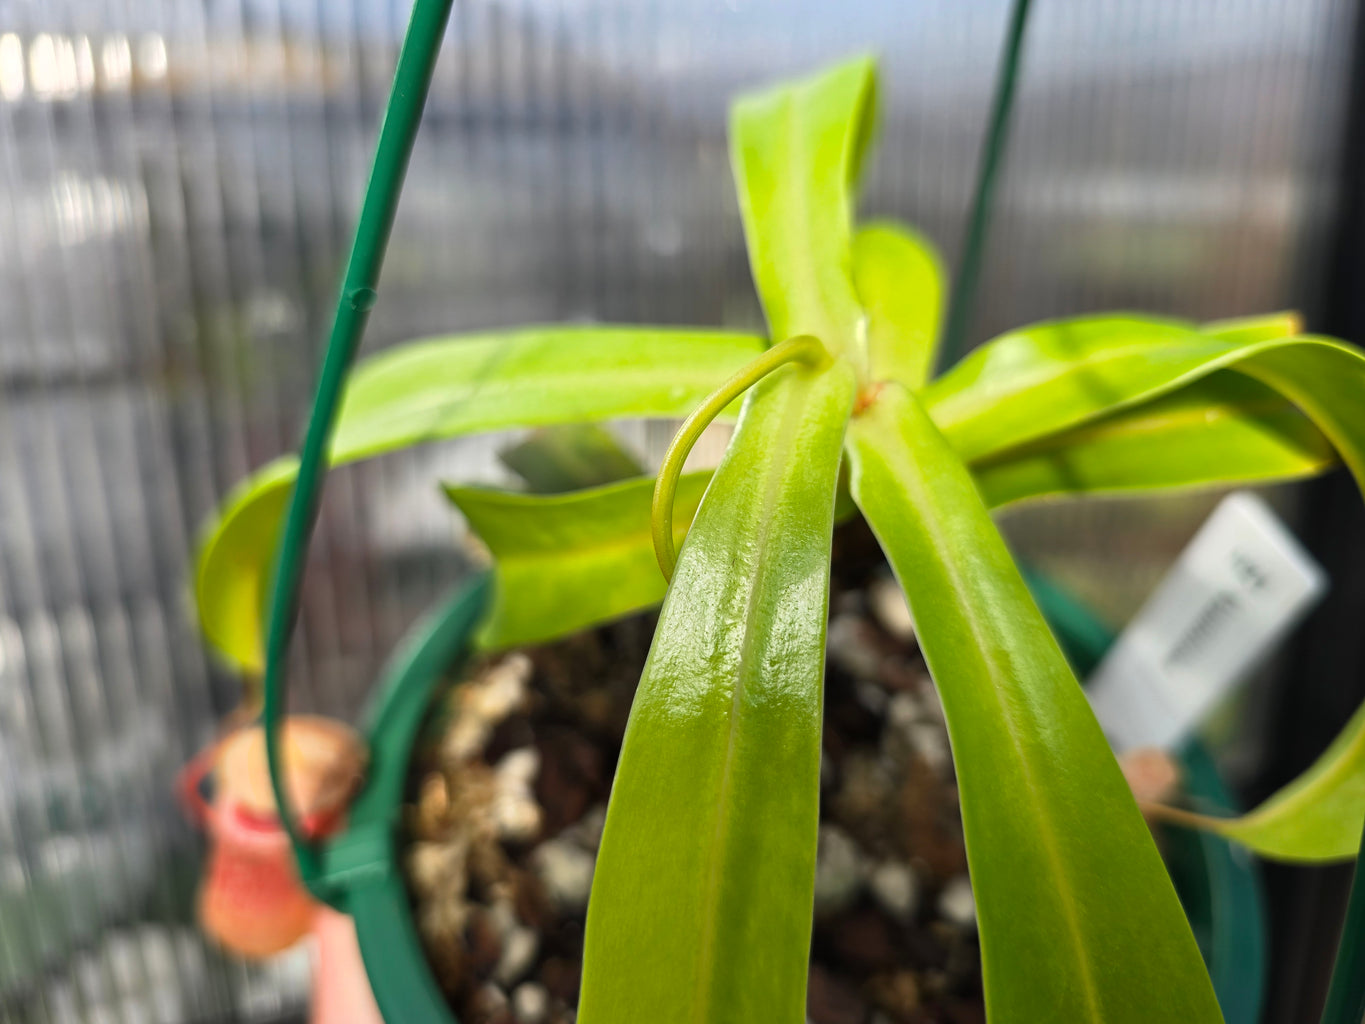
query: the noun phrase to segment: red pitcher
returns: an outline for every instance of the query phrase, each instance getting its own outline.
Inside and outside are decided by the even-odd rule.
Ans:
[[[197,756],[182,772],[181,790],[194,818],[206,829],[211,844],[199,898],[199,918],[204,931],[229,951],[248,957],[267,957],[291,946],[311,930],[318,907],[297,875],[288,839],[282,828],[269,783],[263,732],[258,726],[238,730]],[[285,722],[283,737],[284,777],[291,804],[300,811],[303,829],[312,837],[324,836],[343,824],[346,804],[360,780],[363,764],[362,747],[354,733],[345,725],[322,717],[294,716]],[[205,800],[201,790],[203,779],[212,771],[214,782],[212,800]]]

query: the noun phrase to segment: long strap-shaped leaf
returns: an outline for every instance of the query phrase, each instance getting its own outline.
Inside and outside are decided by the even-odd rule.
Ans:
[[[1240,357],[1247,345],[1203,332],[1189,323],[1125,315],[1086,317],[1037,324],[1011,332],[976,349],[948,373],[932,382],[923,392],[924,405],[957,452],[968,462],[1066,429],[1179,388]]]
[[[1086,495],[1277,482],[1318,474],[1338,462],[1332,446],[1301,410],[1270,388],[1234,371],[1219,371],[1167,395],[1008,450],[986,454],[970,464],[979,487],[991,507],[1053,495]]]
[[[1359,847],[1359,836],[1352,837],[1352,828],[1358,834],[1365,825],[1365,706],[1360,707],[1328,749],[1305,772],[1246,815],[1231,819],[1221,819],[1172,808],[1150,809],[1164,819],[1187,826],[1212,831],[1251,847],[1263,856],[1294,862],[1329,862],[1355,858]]]
[[[789,365],[757,385],[683,547],[631,713],[600,849],[589,910],[579,1019],[585,1024],[649,1021],[661,1024],[717,1024],[754,1021],[797,1024],[804,1019],[818,805],[822,693],[832,520],[842,437],[855,389],[848,365],[817,372]]]
[[[685,415],[719,383],[764,349],[764,340],[746,334],[644,327],[546,327],[418,342],[374,357],[357,368],[343,398],[330,454],[333,466],[429,440],[503,428],[633,417],[672,417]],[[234,490],[200,545],[196,573],[196,594],[201,623],[210,642],[231,661],[250,673],[261,670],[263,645],[260,615],[276,534],[298,463],[292,456],[268,464]]]
[[[1336,740],[1306,772],[1245,817],[1224,821],[1202,818],[1195,822],[1239,841],[1262,854],[1284,860],[1317,861],[1355,857],[1365,819],[1365,712],[1364,708],[1353,716]],[[1358,397],[1365,392],[1365,354],[1337,341],[1307,337],[1255,351],[1235,367],[1279,391],[1304,409],[1335,446],[1365,495],[1365,405]]]
[[[989,507],[1047,497],[1267,483],[1309,476],[1335,464],[1335,452],[1309,420],[1266,386],[1232,371],[1222,371],[1171,395],[1022,448],[987,458],[970,468]],[[492,554],[498,583],[494,608],[480,641],[491,648],[543,642],[659,604],[666,588],[653,557],[649,528],[649,508],[654,479],[642,478],[566,495],[540,496],[453,486],[446,491]],[[675,536],[683,536],[711,473],[703,472],[684,476],[675,509]]]
[[[766,344],[763,339],[739,334],[642,327],[572,327],[531,329],[420,341],[388,351],[358,366],[341,411],[332,450],[333,464],[366,458],[426,441],[494,428],[626,416],[681,416]],[[222,655],[248,673],[260,670],[262,641],[259,620],[270,560],[296,462],[290,457],[266,465],[233,491],[201,543],[196,574],[196,598],[203,631]],[[861,230],[855,239],[853,266],[860,296],[868,308],[874,371],[919,387],[932,360],[942,284],[937,258],[927,241],[906,227],[882,223]],[[573,617],[573,629],[609,619],[661,601],[664,587],[651,566],[622,589],[590,589],[609,601],[589,617]],[[498,613],[483,634],[485,643],[537,642],[563,634],[570,620],[551,617],[532,630],[529,609],[515,627]],[[497,555],[518,556],[522,547],[509,532],[489,530],[485,538]],[[597,506],[570,501],[543,505],[545,515],[560,519]],[[615,492],[603,500],[631,502],[630,496]],[[590,561],[566,559],[563,564],[585,569]],[[501,595],[517,574],[506,572]],[[471,495],[470,506],[480,505],[480,495]],[[548,608],[542,600],[525,604]]]
[[[584,415],[680,415],[763,344],[748,336],[627,328],[567,328],[422,342],[381,356],[362,365],[341,416],[332,458],[340,463],[437,437]],[[1224,372],[1189,386],[1167,399],[1096,417],[1087,424],[1014,449],[986,451],[972,464],[992,505],[1059,493],[1091,493],[1161,487],[1235,484],[1297,477],[1320,470],[1331,459],[1318,432],[1288,402]],[[269,559],[294,467],[292,458],[267,465],[235,491],[201,547],[196,583],[201,621],[208,637],[226,656],[250,672],[260,667],[259,615]],[[855,247],[855,271],[869,306],[874,371],[913,376],[930,354],[919,347],[932,339],[931,321],[876,289],[894,287],[897,272],[932,265],[910,236],[881,226]],[[975,401],[976,414],[962,422],[969,434],[991,416],[990,407]],[[649,365],[618,377],[621,360],[645,352]],[[561,634],[548,619],[539,634],[517,633],[526,643]],[[663,594],[647,573],[639,582],[654,604]],[[618,602],[596,622],[639,607]],[[554,376],[565,359],[573,359],[574,378]],[[579,371],[595,378],[596,391],[583,390]],[[1002,445],[1014,440],[1008,431],[992,431]],[[1167,337],[1168,326],[1158,323],[1156,337]],[[932,290],[923,283],[923,296],[932,301]],[[632,388],[643,378],[645,395]],[[471,383],[482,371],[484,387]]]
[[[834,356],[863,340],[863,312],[851,278],[852,191],[871,134],[875,92],[875,68],[870,59],[848,61],[822,74],[740,99],[729,119],[732,161],[752,273],[775,341],[806,333],[817,337]]]
[[[1194,486],[1221,486],[1289,479],[1321,471],[1334,461],[1322,435],[1328,433],[1359,476],[1365,444],[1365,423],[1352,396],[1352,386],[1365,386],[1360,353],[1336,342],[1284,338],[1271,350],[1253,348],[1238,370],[1219,370],[1172,393],[1028,445],[989,455],[972,467],[984,499],[993,506],[1040,496]],[[527,517],[549,517],[543,529],[567,540],[554,558],[531,553],[535,574],[505,573],[500,600],[510,607],[525,605],[538,613],[517,636],[527,642],[549,639],[586,624],[614,618],[657,602],[663,592],[650,560],[644,512],[650,481],[620,484],[606,493],[558,500],[518,499],[518,507]],[[1354,856],[1365,811],[1365,714],[1360,714],[1308,772],[1245,818],[1226,821],[1185,816],[1185,820],[1236,838],[1263,855],[1288,860],[1334,860]],[[590,523],[577,521],[581,511],[603,520],[637,517],[633,529],[620,533],[609,560],[623,571],[611,592],[599,588],[602,552]],[[496,556],[517,567],[528,555],[521,540],[505,529],[489,528],[485,537]],[[593,602],[547,602],[537,595],[581,586],[598,596]],[[1285,399],[1286,393],[1314,414],[1312,421]],[[685,502],[675,526],[683,528]]]
[[[1358,399],[1365,387],[1365,354],[1332,339],[1276,336],[1274,325],[1247,323],[1222,326],[1215,335],[1183,336],[1179,324],[1167,331],[1149,321],[1132,321],[1127,333],[1106,334],[1101,319],[1045,324],[1006,336],[980,349],[924,393],[933,415],[960,454],[969,456],[996,447],[1004,454],[1029,458],[1035,439],[1062,425],[1087,424],[1102,429],[1106,407],[1140,419],[1156,407],[1137,405],[1198,382],[1210,388],[1214,373],[1230,370],[1254,379],[1306,414],[1316,429],[1331,442],[1365,494],[1365,404]],[[1308,772],[1247,817],[1226,822],[1190,817],[1268,856],[1290,860],[1340,859],[1356,855],[1365,809],[1365,716],[1358,715]],[[1048,467],[1016,465],[1027,487],[1044,486]],[[1012,482],[997,477],[993,484],[1007,494]],[[1319,458],[1313,447],[1305,451],[1307,462]],[[1200,444],[1192,442],[1187,453],[1197,455]],[[1178,392],[1166,402],[1179,404]],[[1229,465],[1239,456],[1228,452]],[[1293,462],[1292,448],[1283,452]]]
[[[1219,371],[1155,400],[1124,408],[1034,442],[981,456],[971,467],[988,505],[997,506],[1039,497],[1187,487],[1215,487],[1293,479],[1321,471],[1336,461],[1330,444],[1300,409],[1270,388],[1234,371]],[[649,556],[648,501],[653,481],[639,480],[572,495],[547,498],[505,495],[478,489],[450,489],[450,493],[492,552],[499,581],[497,607],[482,638],[491,647],[544,641],[659,603],[665,587]],[[868,309],[871,369],[878,378],[920,382],[932,356],[939,289],[932,250],[915,234],[891,224],[860,230],[854,244],[854,270],[860,297]],[[1297,326],[1293,316],[1280,315],[1206,326],[1204,332],[1241,343],[1284,336]],[[684,531],[695,503],[687,495],[701,493],[707,473],[688,483],[680,496],[675,527]],[[555,538],[552,550],[540,538]]]
[[[724,377],[754,357],[766,343],[753,335],[708,330],[637,326],[548,326],[415,342],[380,354],[358,367],[344,395],[332,459],[359,458],[394,448],[396,439],[415,441],[510,426],[594,421],[615,417],[684,415]]]
[[[1050,1020],[1102,1024],[1161,1021],[1204,1022],[1221,1020],[1213,990],[1161,859],[1076,680],[1032,600],[967,471],[912,394],[894,383],[848,428],[852,492],[881,542],[909,598],[922,650],[938,685],[950,731],[979,920],[987,1011],[993,1024]]]

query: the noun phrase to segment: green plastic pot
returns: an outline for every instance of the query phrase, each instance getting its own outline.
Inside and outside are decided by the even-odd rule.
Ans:
[[[360,950],[375,1000],[386,1021],[405,1024],[454,1024],[455,1020],[425,958],[411,912],[411,901],[402,875],[399,845],[404,792],[413,746],[434,692],[463,662],[475,628],[486,607],[490,586],[487,576],[480,576],[453,596],[414,631],[385,668],[363,725],[370,752],[370,767],[366,785],[351,808],[346,830],[317,850],[317,857],[299,857],[300,874],[313,892],[354,919]],[[279,724],[273,716],[264,722],[268,734]]]
[[[370,776],[352,808],[345,831],[322,844],[303,836],[284,794],[279,732],[284,709],[284,666],[297,605],[305,555],[314,524],[341,392],[377,296],[379,275],[408,163],[453,0],[415,0],[397,69],[339,298],[282,530],[268,613],[263,715],[272,785],[303,882],[318,899],[353,917],[362,956],[379,1009],[387,1021],[404,1024],[455,1024],[423,953],[400,868],[398,845],[404,790],[413,744],[435,688],[459,668],[490,596],[487,576],[475,577],[414,631],[385,669],[364,726],[370,752]],[[1171,870],[1207,960],[1228,1024],[1254,1024],[1260,1002],[1264,955],[1262,913],[1255,877],[1248,862],[1215,837],[1171,836]],[[1062,592],[1035,580],[1039,602],[1081,672],[1093,665],[1110,641],[1102,625]],[[1183,754],[1192,792],[1208,803],[1231,805],[1207,755],[1193,747]]]
[[[347,830],[300,863],[306,882],[328,902],[354,918],[361,952],[376,1000],[386,1020],[406,1024],[456,1024],[425,958],[411,913],[411,902],[402,877],[398,843],[405,783],[413,745],[434,692],[459,669],[489,595],[490,581],[483,575],[457,593],[413,633],[386,668],[363,727],[371,750],[371,774],[351,813]],[[1171,829],[1166,838],[1167,863],[1208,966],[1227,1024],[1256,1024],[1261,1004],[1265,961],[1264,912],[1254,865],[1246,852],[1213,835]],[[1041,577],[1029,577],[1036,597],[1080,674],[1093,667],[1113,637],[1088,610]],[[1180,753],[1189,792],[1205,806],[1236,810],[1208,752],[1193,743]],[[265,728],[273,732],[278,722],[269,717]]]

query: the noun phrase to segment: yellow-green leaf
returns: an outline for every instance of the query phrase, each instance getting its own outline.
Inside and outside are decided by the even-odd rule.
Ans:
[[[1134,315],[1108,315],[1046,322],[1012,331],[976,349],[922,392],[924,404],[956,451],[969,462],[988,452],[1014,447],[1163,394],[1210,373],[1220,358],[1232,358],[1241,348],[1237,342],[1202,333],[1191,324]]]
[[[970,468],[985,499],[991,507],[1037,498],[1273,482],[1305,476],[1335,464],[1335,451],[1301,411],[1264,385],[1233,371],[1220,371],[1173,394],[1016,449],[986,455]],[[497,608],[483,640],[493,646],[547,640],[654,605],[663,598],[664,586],[656,568],[648,522],[653,479],[551,498],[467,488],[449,491],[496,558]],[[680,491],[674,526],[681,532],[687,522],[709,474],[700,474]],[[561,549],[528,552],[518,532],[523,526],[529,536],[560,537]],[[604,586],[597,543],[609,543],[611,563],[620,567],[611,587]],[[855,510],[843,489],[848,512],[836,511],[836,521]],[[596,553],[585,558],[583,544]]]
[[[1303,332],[1303,319],[1296,311],[1281,311],[1275,313],[1219,320],[1205,323],[1199,328],[1203,332],[1226,340],[1245,342],[1297,336]]]
[[[686,415],[702,398],[764,348],[765,340],[745,334],[647,327],[546,327],[418,342],[382,353],[357,367],[344,396],[330,453],[332,464],[345,463],[430,440],[504,428],[634,417],[676,417]],[[270,463],[236,488],[204,535],[196,566],[196,598],[204,634],[226,659],[247,672],[261,671],[263,646],[260,617],[279,523],[297,467],[292,455]]]
[[[1050,1021],[1148,1024],[1153,1021],[1212,1022],[1222,1018],[1192,934],[1149,832],[1083,695],[991,519],[965,467],[910,392],[892,383],[849,428],[852,491],[905,588],[923,651],[941,696],[950,733],[978,917],[987,1012],[992,1024]]]
[[[1352,859],[1357,855],[1365,816],[1365,706],[1361,706],[1331,745],[1307,771],[1243,817],[1224,819],[1167,808],[1160,813],[1176,823],[1212,831],[1250,847],[1262,856],[1283,861],[1310,863]]]
[[[684,543],[632,710],[613,789],[589,906],[579,1020],[584,1024],[749,1022],[800,1024],[805,1020],[805,987],[812,917],[830,543],[841,443],[855,388],[848,364],[837,363],[822,372],[787,366],[754,386],[736,433]]]
[[[861,343],[864,314],[852,281],[852,189],[870,133],[875,89],[875,67],[869,58],[847,62],[815,76],[741,98],[732,109],[730,121],[731,155],[753,278],[775,341],[802,334],[815,335],[833,355]]]
[[[933,365],[940,333],[945,276],[939,255],[930,241],[910,228],[890,222],[878,222],[859,228],[853,239],[853,275],[857,293],[868,318],[867,329],[869,380],[896,380],[915,391],[923,386]]]
[[[1316,474],[1336,464],[1336,455],[1329,442],[1301,411],[1269,387],[1234,371],[1219,371],[1173,393],[1002,452],[986,454],[971,465],[985,500],[993,507],[1037,497],[1114,493],[1279,482]]]
[[[539,428],[525,439],[498,452],[499,461],[522,479],[530,491],[542,494],[560,494],[582,489],[600,487],[644,474],[644,468],[609,428],[597,423],[572,423]]]
[[[493,555],[496,586],[491,610],[479,634],[481,646],[498,648],[542,642],[658,604],[666,589],[656,561],[650,533],[650,509],[655,479],[647,477],[561,495],[543,496],[471,487],[446,486],[446,492]],[[681,476],[675,501],[674,524],[679,541],[684,536],[711,476],[708,471]]]
[[[1105,335],[1113,317],[1051,324],[1014,333],[973,353],[971,371],[952,380],[957,369],[927,389],[939,399],[931,411],[945,420],[945,432],[960,453],[982,452],[993,444],[1028,443],[1056,431],[1056,424],[1121,423],[1125,411],[1138,419],[1180,403],[1180,390],[1198,381],[1207,389],[1220,371],[1245,375],[1294,404],[1332,445],[1365,494],[1365,355],[1351,346],[1326,338],[1284,336],[1289,319],[1272,317],[1210,326],[1218,334],[1184,335],[1180,326],[1123,318],[1118,333]],[[1357,752],[1365,722],[1358,714],[1313,771],[1311,785],[1289,787],[1300,795],[1251,812],[1256,826],[1243,829],[1226,822],[1217,827],[1264,855],[1297,861],[1353,857],[1365,819],[1365,789],[1359,783]],[[996,500],[1017,496],[1065,473],[1055,466],[1024,464],[1013,482],[1004,474],[985,484]],[[1282,409],[1274,414],[1281,426],[1254,439],[1256,444],[1280,445],[1293,422]],[[1082,449],[1072,463],[1091,472],[1089,488],[1107,471]],[[1179,455],[1154,447],[1151,458],[1165,457],[1165,470],[1180,472]],[[1321,448],[1300,432],[1307,461],[1320,459]],[[1318,807],[1330,807],[1335,828],[1324,829]],[[1226,465],[1233,468],[1246,452],[1227,450]],[[1208,466],[1220,453],[1215,446],[1200,455]],[[1189,454],[1199,454],[1201,443],[1190,439]],[[1139,404],[1175,392],[1165,403]],[[1276,456],[1293,460],[1292,446]]]

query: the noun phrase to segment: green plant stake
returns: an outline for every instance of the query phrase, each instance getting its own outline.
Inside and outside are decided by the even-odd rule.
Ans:
[[[479,635],[484,646],[547,639],[663,600],[657,633],[635,699],[608,811],[589,907],[579,1019],[586,1024],[803,1020],[811,922],[830,548],[836,506],[850,494],[878,536],[904,589],[949,723],[980,934],[986,1006],[992,1022],[1220,1020],[1219,1008],[1193,936],[1147,828],[1065,660],[987,511],[1033,497],[1259,482],[1308,476],[1341,460],[1365,482],[1365,357],[1348,345],[1302,334],[1295,318],[1281,315],[1207,325],[1128,314],[1053,321],[1006,333],[930,382],[943,297],[937,258],[923,238],[893,225],[855,226],[852,193],[873,135],[875,67],[862,58],[740,100],[731,117],[732,156],[749,257],[771,337],[644,327],[542,328],[421,343],[376,357],[341,392],[369,307],[449,1],[416,2],[301,456],[270,465],[235,491],[201,548],[195,589],[207,636],[247,671],[264,667],[266,723],[276,795],[282,663],[325,462],[362,458],[424,440],[506,427],[691,415],[661,474],[564,495],[514,495],[450,488],[496,556],[494,612]],[[441,615],[399,668],[372,735],[374,772],[345,835],[324,850],[305,843],[281,804],[303,877],[320,897],[354,912],[380,1004],[393,1020],[446,1020],[419,965],[394,860],[394,830],[410,735],[439,667],[457,660],[486,598],[478,583]],[[1365,820],[1365,715],[1359,715],[1305,776],[1244,818],[1193,820],[1267,855],[1298,861],[1354,857]],[[734,436],[714,475],[678,475],[695,434],[746,389]],[[279,545],[266,643],[258,630],[264,580]],[[420,1009],[393,1002],[414,991]],[[672,577],[665,592],[653,556]]]
[[[350,809],[345,831],[319,846],[301,835],[283,783],[280,744],[284,701],[283,670],[307,548],[321,492],[338,401],[375,298],[380,267],[452,0],[417,0],[400,56],[368,186],[287,509],[268,614],[268,638],[264,668],[263,718],[271,783],[303,882],[317,898],[353,916],[362,955],[376,1000],[387,1019],[419,1024],[448,1024],[452,1018],[426,964],[412,918],[397,849],[400,809],[413,743],[434,690],[446,673],[457,670],[488,603],[489,580],[477,577],[425,623],[389,666],[365,722],[370,758],[366,784]]]
[[[337,898],[322,881],[322,866],[317,849],[300,833],[282,784],[282,761],[277,724],[283,713],[283,669],[294,622],[306,551],[313,528],[327,466],[327,455],[343,385],[377,296],[379,274],[452,0],[416,0],[397,66],[393,89],[381,129],[376,154],[322,367],[281,534],[270,602],[263,688],[269,770],[283,824],[294,849],[302,880],[319,899],[331,903]]]
[[[1004,153],[1012,112],[1031,0],[1014,0],[1009,21],[993,99],[989,123],[968,220],[961,263],[946,323],[941,368],[951,365],[963,352],[977,290],[999,172]]]

